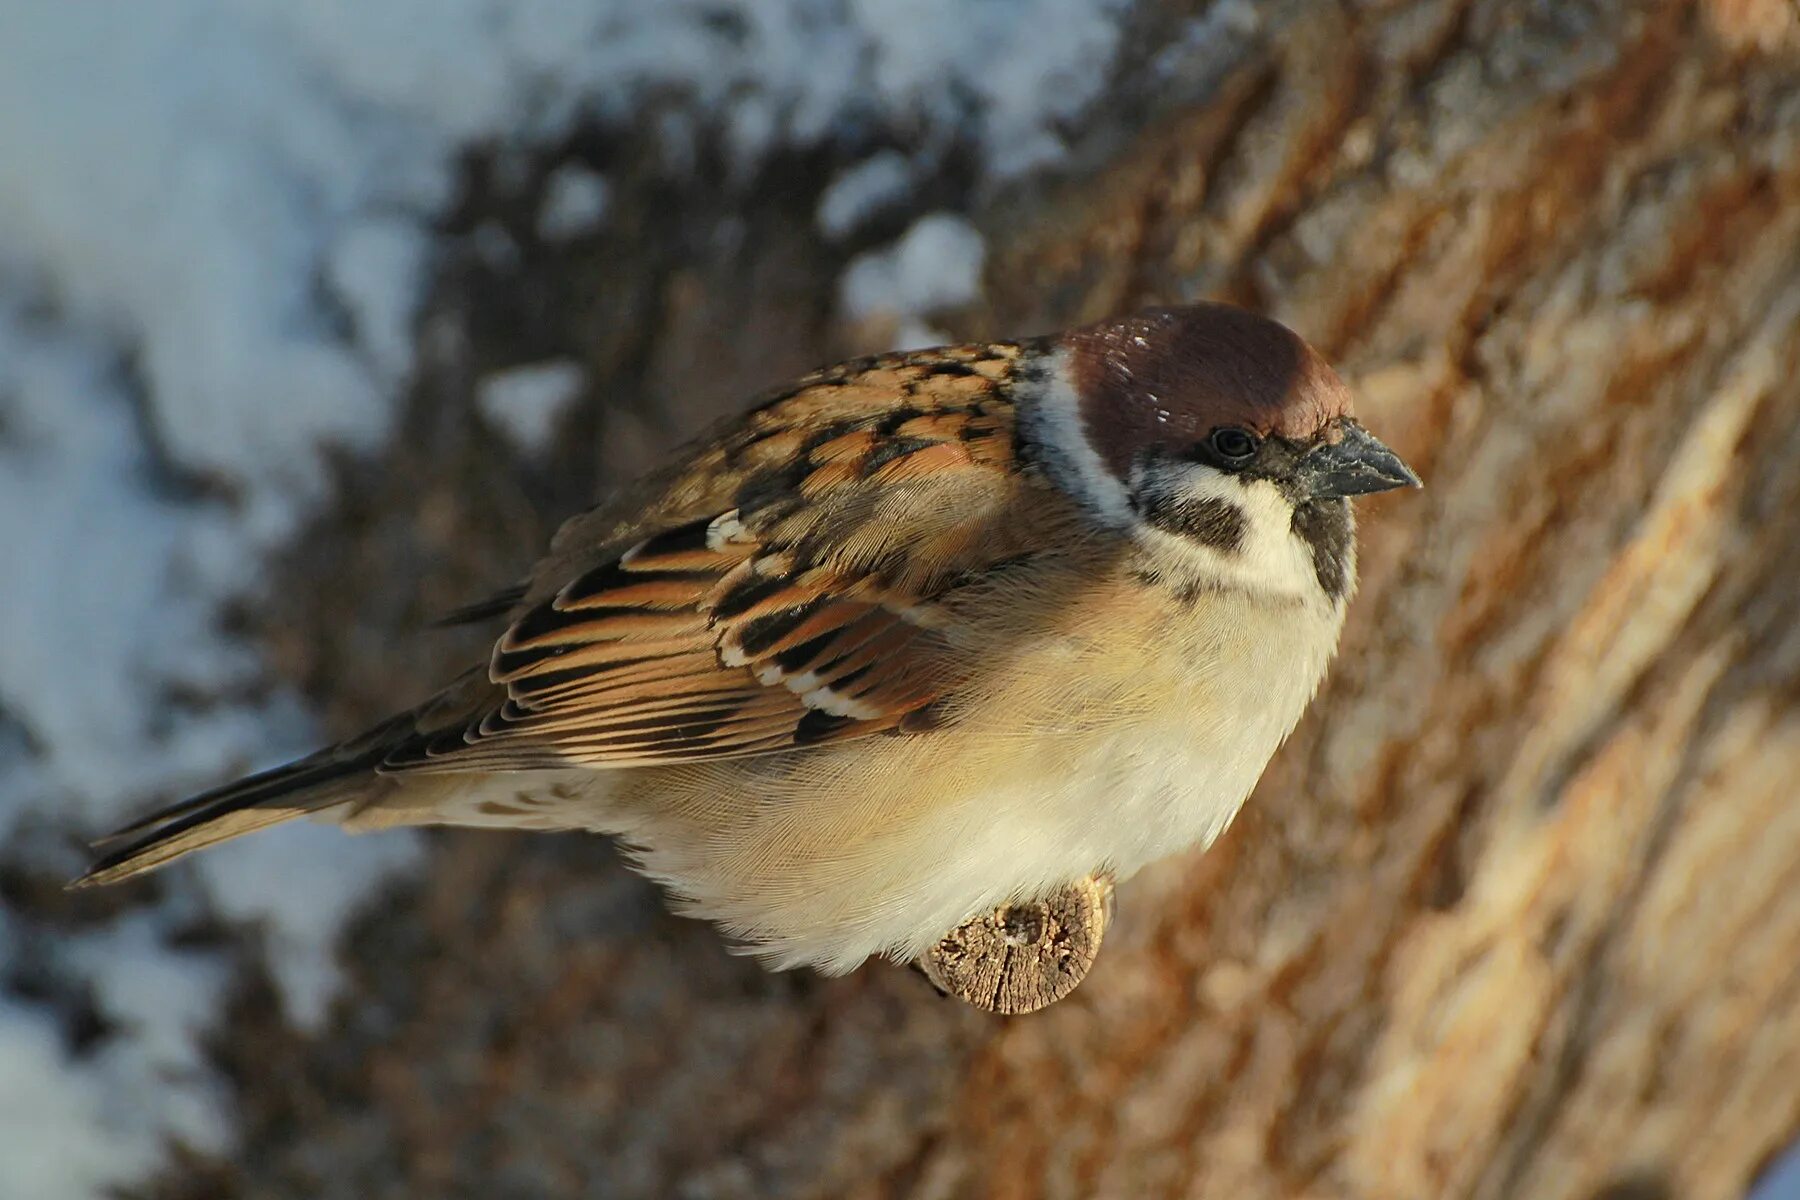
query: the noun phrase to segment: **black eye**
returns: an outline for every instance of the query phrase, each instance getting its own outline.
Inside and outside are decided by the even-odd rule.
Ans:
[[[1222,427],[1213,431],[1209,439],[1209,445],[1213,452],[1228,465],[1242,465],[1255,455],[1259,447],[1259,440],[1248,431],[1235,427]]]

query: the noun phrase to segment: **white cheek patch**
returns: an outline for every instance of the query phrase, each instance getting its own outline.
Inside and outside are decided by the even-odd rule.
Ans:
[[[1151,553],[1157,569],[1174,581],[1223,582],[1246,590],[1299,599],[1321,595],[1310,549],[1292,527],[1294,509],[1290,501],[1272,482],[1262,479],[1248,480],[1224,474],[1202,463],[1162,468],[1163,476],[1150,482],[1165,493],[1195,504],[1213,501],[1233,507],[1242,519],[1242,533],[1234,550],[1224,550],[1140,521],[1134,531],[1139,544]]]
[[[1109,469],[1088,438],[1081,416],[1079,399],[1072,384],[1068,350],[1060,350],[1052,356],[1042,378],[1026,388],[1019,411],[1026,434],[1041,448],[1046,468],[1059,484],[1101,522],[1119,529],[1129,529],[1138,523],[1126,487]]]

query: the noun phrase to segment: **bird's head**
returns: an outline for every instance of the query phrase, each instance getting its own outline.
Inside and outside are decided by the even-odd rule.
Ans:
[[[1135,534],[1173,579],[1187,575],[1271,593],[1343,601],[1353,582],[1353,529],[1346,498],[1419,484],[1419,478],[1395,453],[1355,421],[1350,391],[1329,364],[1299,336],[1277,322],[1225,304],[1204,303],[1151,310],[1069,331],[1045,342],[1045,367],[1022,411],[1024,429],[1046,471],[1098,520]]]

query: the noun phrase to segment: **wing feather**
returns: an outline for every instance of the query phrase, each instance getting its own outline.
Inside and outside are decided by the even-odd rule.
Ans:
[[[708,459],[706,468],[726,483],[650,524],[615,528],[599,554],[547,563],[489,661],[494,701],[463,724],[394,749],[382,769],[451,770],[545,761],[620,767],[756,754],[894,730],[940,699],[971,671],[948,636],[947,600],[986,568],[1021,554],[1022,540],[1009,530],[1027,499],[1013,463],[1011,411],[993,369],[974,370],[966,360],[918,362],[895,356],[813,381],[753,411]]]

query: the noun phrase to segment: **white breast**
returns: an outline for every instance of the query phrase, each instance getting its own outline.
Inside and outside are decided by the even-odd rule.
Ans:
[[[1294,726],[1322,677],[1338,632],[1338,612],[1268,603],[1221,591],[1175,618],[1167,643],[1147,645],[1143,662],[1083,662],[1094,651],[1044,639],[1010,703],[931,736],[862,743],[808,761],[804,773],[790,773],[771,761],[766,778],[737,781],[762,797],[754,814],[711,829],[701,845],[644,826],[630,832],[648,845],[644,867],[692,898],[692,910],[744,935],[771,964],[848,971],[873,954],[911,959],[968,916],[1105,870],[1122,879],[1154,860],[1211,842],[1227,828],[1277,747]]]
[[[1213,841],[1228,827],[1277,748],[1292,730],[1319,685],[1340,629],[1338,614],[1293,607],[1273,608],[1232,592],[1203,597],[1192,621],[1205,632],[1163,650],[1157,662],[1168,674],[1136,695],[1157,695],[1161,703],[1094,729],[1048,734],[1019,756],[1011,784],[971,797],[969,802],[997,819],[980,823],[980,836],[941,847],[947,872],[966,871],[965,889],[973,890],[984,876],[999,877],[983,899],[1041,891],[1102,868],[1123,879],[1150,862]],[[1099,696],[1079,696],[1084,683],[1065,677],[1070,709],[1105,705],[1105,674],[1085,685],[1101,684]]]

